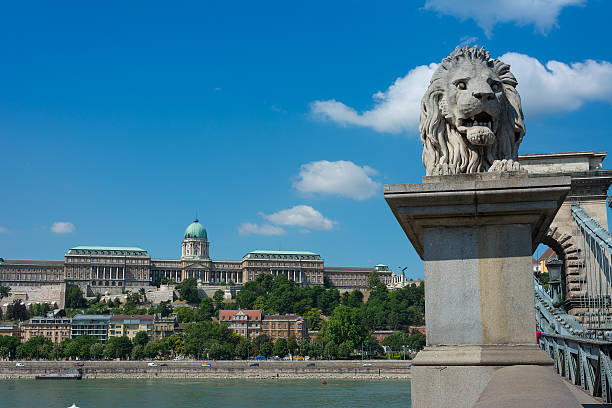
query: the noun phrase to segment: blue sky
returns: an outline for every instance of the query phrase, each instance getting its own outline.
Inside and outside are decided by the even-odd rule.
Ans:
[[[612,151],[608,119],[612,113],[612,51],[607,34],[612,7],[606,0],[520,0],[476,1],[424,0],[405,2],[192,2],[111,2],[92,8],[80,2],[5,4],[1,13],[2,61],[0,73],[0,256],[10,259],[61,259],[68,248],[77,245],[136,245],[147,249],[153,257],[178,257],[182,233],[197,212],[208,231],[213,259],[238,259],[253,249],[311,250],[320,253],[331,266],[369,266],[383,262],[395,269],[406,266],[409,278],[422,277],[422,264],[383,200],[382,183],[417,183],[424,174],[416,114],[431,68],[460,44],[483,44],[493,55],[510,62],[519,84],[528,129],[520,153],[586,150]]]

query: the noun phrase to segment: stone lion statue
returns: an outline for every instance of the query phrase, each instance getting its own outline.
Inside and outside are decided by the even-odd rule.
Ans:
[[[422,156],[427,175],[439,175],[493,171],[512,171],[521,170],[518,161],[518,148],[525,134],[525,127],[520,98],[516,88],[518,82],[510,71],[510,66],[497,59],[491,61],[490,54],[483,48],[467,46],[463,48],[458,47],[447,57],[443,59],[440,65],[433,75],[428,88],[422,99],[420,119],[420,134],[424,148]]]

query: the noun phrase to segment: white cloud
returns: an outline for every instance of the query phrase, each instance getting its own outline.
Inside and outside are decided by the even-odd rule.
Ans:
[[[363,200],[374,196],[380,189],[380,183],[373,180],[370,176],[377,174],[376,170],[368,166],[361,167],[350,161],[338,161],[332,162],[324,160],[322,161],[311,162],[301,166],[299,178],[293,185],[298,191],[306,193],[318,193],[338,195],[359,200]]]
[[[533,116],[576,110],[586,103],[593,101],[606,101],[612,104],[612,66],[610,62],[589,60],[568,64],[552,60],[544,65],[534,58],[527,55],[511,52],[499,58],[511,65],[511,70],[519,81],[518,90],[521,96],[523,111],[528,119]],[[316,101],[311,104],[311,110],[315,117],[330,120],[342,126],[351,125],[371,128],[379,132],[397,133],[418,131],[420,108],[420,101],[437,66],[433,63],[426,66],[422,65],[410,70],[406,76],[399,78],[384,92],[379,92],[374,95],[375,105],[372,109],[359,113],[355,109],[335,100]]]
[[[584,4],[586,0],[490,0],[486,1],[478,0],[426,0],[424,8],[464,20],[472,19],[483,29],[486,35],[490,37],[493,27],[498,23],[512,22],[522,25],[534,25],[541,33],[546,33],[553,27],[557,25],[557,18],[564,7]]]
[[[298,226],[318,230],[331,230],[337,222],[331,220],[323,216],[320,212],[309,206],[305,205],[298,205],[289,209],[285,209],[268,215],[262,214],[263,217],[274,224],[288,226]]]
[[[330,120],[344,126],[353,125],[371,128],[379,132],[398,133],[418,126],[418,121],[420,109],[420,101],[438,64],[431,64],[427,66],[418,66],[410,71],[406,76],[398,78],[386,91],[376,93],[372,96],[376,105],[370,110],[359,113],[355,109],[335,100],[316,101],[311,104],[311,112],[316,118]]]
[[[244,223],[239,226],[238,231],[239,235],[282,235],[286,233],[282,228],[275,226],[267,224],[262,225],[250,223]]]
[[[74,226],[72,223],[68,222],[54,222],[52,226],[51,227],[51,231],[57,234],[69,234],[73,232],[74,230]]]
[[[0,233],[7,233],[8,231],[8,229],[4,227],[0,226]]]
[[[612,104],[612,63],[605,61],[598,62],[593,60],[568,64],[552,60],[543,65],[538,60],[527,55],[511,52],[503,55],[500,59],[511,65],[511,70],[519,82],[517,89],[520,93],[524,112],[526,116],[560,112],[578,110],[584,103],[592,101],[606,101]]]

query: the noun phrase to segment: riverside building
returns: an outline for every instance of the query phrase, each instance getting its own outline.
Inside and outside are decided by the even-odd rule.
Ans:
[[[154,315],[113,315],[110,319],[108,329],[108,337],[118,337],[125,336],[133,340],[138,332],[143,331],[147,333],[152,338],[154,331]]]
[[[48,338],[54,343],[59,343],[66,339],[70,338],[71,326],[71,318],[61,317],[48,317],[36,316],[38,317],[33,317],[21,325],[22,341],[25,342],[34,337],[41,336]]]
[[[70,336],[73,339],[81,335],[90,335],[95,337],[103,344],[107,342],[109,325],[112,315],[81,315],[77,314],[72,318]]]

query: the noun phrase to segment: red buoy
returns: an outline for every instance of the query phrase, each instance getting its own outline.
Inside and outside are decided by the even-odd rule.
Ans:
[[[323,380],[322,385],[326,385],[327,383],[328,382],[324,381]]]

